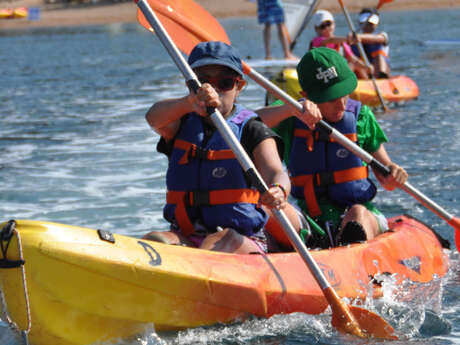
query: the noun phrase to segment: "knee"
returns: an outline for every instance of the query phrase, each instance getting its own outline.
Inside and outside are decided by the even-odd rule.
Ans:
[[[348,216],[352,216],[354,218],[360,218],[364,216],[369,212],[365,206],[360,204],[356,204],[352,206],[351,206],[348,211],[347,214]]]
[[[143,236],[142,239],[168,244],[172,244],[176,245],[181,243],[179,237],[175,234],[169,231],[153,231]]]

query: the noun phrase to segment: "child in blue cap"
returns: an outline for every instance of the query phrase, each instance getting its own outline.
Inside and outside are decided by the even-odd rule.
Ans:
[[[161,137],[156,150],[168,156],[168,168],[166,178],[167,191],[166,204],[163,211],[165,219],[171,224],[171,230],[166,232],[150,232],[145,238],[173,244],[182,244],[211,250],[238,253],[268,252],[269,243],[265,229],[271,208],[283,209],[296,229],[300,230],[301,225],[297,212],[287,201],[291,187],[288,175],[284,169],[278,152],[282,152],[282,143],[279,137],[262,122],[255,113],[235,102],[246,83],[243,77],[243,69],[240,56],[236,49],[222,42],[200,42],[189,55],[188,62],[202,84],[196,94],[192,92],[182,97],[163,100],[153,104],[146,115],[147,122]],[[252,160],[264,180],[270,187],[262,196],[251,185],[234,155],[207,116],[206,107],[218,109]],[[270,225],[279,226],[275,221]]]

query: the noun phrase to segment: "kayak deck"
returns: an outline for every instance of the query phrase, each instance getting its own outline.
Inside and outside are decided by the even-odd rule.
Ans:
[[[34,345],[51,344],[59,345],[86,344],[128,336],[142,332],[146,325],[153,323],[156,331],[173,330],[247,319],[249,315],[269,317],[275,314],[298,312],[317,314],[324,312],[328,304],[310,272],[297,253],[279,253],[264,255],[245,255],[222,253],[165,244],[114,234],[112,243],[109,234],[90,229],[48,222],[30,221],[15,221],[15,232],[10,241],[6,254],[9,261],[20,260],[18,247],[22,248],[25,265],[14,268],[0,269],[0,282],[10,317],[23,330],[27,328],[29,319],[23,289],[21,269],[25,269],[31,325],[29,338]],[[400,216],[390,220],[391,231],[365,243],[326,250],[313,250],[312,255],[330,283],[341,297],[366,299],[373,276],[392,273],[398,283],[408,280],[424,283],[445,275],[448,269],[448,258],[437,238],[427,226],[410,217]],[[17,232],[22,244],[18,245]]]

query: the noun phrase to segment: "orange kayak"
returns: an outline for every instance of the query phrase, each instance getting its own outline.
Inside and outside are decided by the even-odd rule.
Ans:
[[[266,318],[276,314],[299,312],[314,314],[324,313],[328,304],[320,288],[300,256],[296,252],[262,255],[258,254],[248,255],[222,253],[171,245],[85,228],[49,222],[31,221],[14,221],[0,224],[3,256],[0,260],[0,282],[9,315],[22,331],[27,329],[30,321],[29,342],[35,345],[54,345],[89,344],[127,337],[143,331],[146,325],[152,323],[157,331],[174,330],[246,319],[250,315]],[[429,227],[407,215],[390,219],[391,231],[367,242],[333,249],[312,251],[312,256],[340,297],[366,299],[371,290],[377,298],[381,293],[375,280],[390,275],[396,285],[406,281],[426,283],[445,275],[449,266],[448,256],[437,237]]]
[[[401,75],[399,76],[395,76],[388,79],[377,79],[376,82],[382,96],[386,102],[399,103],[415,99],[419,96],[419,90],[417,85],[413,80],[406,76]],[[272,78],[272,81],[295,99],[299,99],[303,97],[300,93],[301,89],[298,80],[297,71],[291,67],[283,70]],[[358,85],[357,87],[350,97],[363,103],[370,106],[380,106],[380,101],[371,80],[358,80]]]
[[[415,99],[419,96],[419,90],[417,84],[407,76],[399,75],[400,76],[395,76],[388,79],[376,79],[376,83],[385,102],[399,103]],[[381,104],[374,86],[372,80],[359,80],[357,87],[350,97],[370,106],[379,106]]]

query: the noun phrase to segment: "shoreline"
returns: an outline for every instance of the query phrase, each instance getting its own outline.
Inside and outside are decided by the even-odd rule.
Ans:
[[[0,0],[0,8],[35,7],[40,7],[40,21],[30,21],[25,18],[17,19],[0,19],[0,30],[7,31],[18,31],[30,29],[50,27],[62,27],[119,23],[137,23],[136,13],[137,9],[134,2],[109,3],[70,5],[65,6],[57,4],[45,4],[43,0]],[[257,4],[248,0],[234,0],[230,2],[225,2],[221,0],[196,0],[196,2],[206,9],[210,14],[217,18],[230,17],[243,17],[252,16],[257,19]],[[456,0],[394,0],[394,2],[383,5],[380,11],[401,11],[435,9],[460,7],[460,1]],[[378,0],[356,0],[346,5],[349,12],[354,13],[365,7],[374,7]],[[336,13],[342,12],[337,0],[322,0],[320,8]]]

